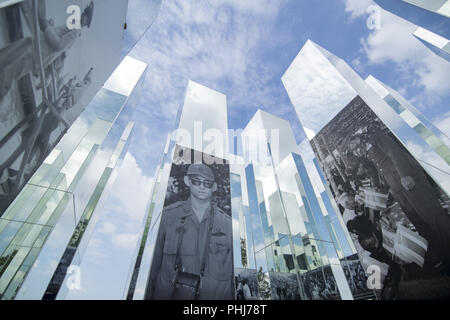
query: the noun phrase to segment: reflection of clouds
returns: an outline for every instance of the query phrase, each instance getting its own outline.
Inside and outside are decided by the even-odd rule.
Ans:
[[[277,173],[279,182],[280,190],[290,193],[296,196],[297,204],[300,208],[303,204],[296,180],[296,175],[298,175],[298,170],[296,166],[292,154],[290,156],[284,159],[277,168]]]
[[[300,153],[305,166],[312,184],[318,198],[325,189],[318,173],[316,167],[313,162],[315,155],[313,150],[308,140],[304,139],[299,145],[301,151]]]
[[[434,164],[436,163],[443,164],[437,168],[440,168],[438,169],[448,172],[446,173],[450,173],[450,167],[445,163],[444,163],[442,159],[436,152],[432,151],[427,151],[423,150],[422,146],[412,142],[407,142],[406,145],[407,149],[414,155],[417,160],[420,160],[430,164]]]
[[[236,240],[239,244],[240,234],[240,228],[239,219],[233,217],[232,222],[232,229],[234,242],[236,242]]]
[[[350,19],[353,20],[361,16],[365,16],[368,12],[366,11],[369,6],[374,4],[374,2],[370,0],[345,0],[345,11],[350,13]]]
[[[114,234],[117,228],[113,223],[106,221],[100,225],[100,226],[98,230],[99,233],[110,234]]]
[[[146,69],[146,64],[142,62],[128,56],[123,59],[123,60],[110,77],[104,85],[104,88],[121,94],[127,96],[129,96],[139,79],[142,73]]]
[[[102,207],[96,213],[98,220],[84,255],[81,266],[83,274],[83,279],[92,279],[92,281],[83,280],[83,287],[86,291],[86,295],[70,291],[68,299],[104,298],[121,299],[126,283],[139,235],[142,230],[142,221],[144,217],[152,179],[144,175],[143,171],[137,163],[133,155],[127,153],[118,172],[117,177]],[[111,281],[111,279],[121,279],[118,281]]]
[[[255,180],[261,181],[263,189],[265,204],[267,211],[271,210],[268,198],[277,190],[277,186],[272,166],[254,165],[254,170]]]
[[[436,126],[448,137],[450,137],[450,111],[449,111],[442,115],[443,116],[438,117],[433,121]]]
[[[128,52],[149,25],[154,22],[158,15],[162,0],[135,0],[131,1],[128,1],[127,18],[126,20],[127,24],[127,28],[124,33],[124,44],[122,48],[122,53],[127,54]]]
[[[66,160],[76,147],[84,135],[88,132],[89,124],[80,116],[69,129],[67,133],[63,136],[57,146],[57,149],[63,150],[63,154]]]
[[[412,36],[413,32],[417,29],[417,26],[387,11],[381,9],[381,28],[372,30],[367,37],[362,39],[363,48],[370,64],[382,66],[392,62],[395,70],[399,75],[395,80],[399,86],[407,86],[409,94],[415,96],[410,100],[414,100],[424,111],[431,103],[435,103],[439,100],[443,102],[442,98],[447,94],[450,88],[450,83],[447,76],[450,72],[450,65],[444,60],[434,54],[419,41]],[[351,12],[352,16],[361,16],[365,14],[362,11],[362,1],[358,0],[346,0],[346,10]]]
[[[107,261],[109,254],[104,248],[105,242],[99,237],[94,234],[89,241],[89,243],[82,261],[83,265],[83,269],[88,273],[92,272],[95,268],[90,264],[86,266],[85,265],[84,261],[90,261],[91,264],[93,262],[97,269],[100,266],[104,265]]]
[[[111,205],[106,206],[111,210],[110,214],[116,213],[118,217],[124,217],[125,216],[133,221],[140,222],[143,216],[143,212],[147,203],[148,194],[152,180],[144,175],[141,168],[138,165],[135,158],[131,154],[127,153],[120,169],[120,171],[109,196]]]
[[[242,201],[240,197],[232,197],[231,202],[231,203],[233,210],[237,210],[242,211]]]
[[[271,164],[268,151],[267,143],[270,144],[272,158],[275,165],[276,165],[292,152],[298,152],[298,148],[295,137],[289,122],[286,120],[259,109],[246,126],[242,132],[242,141],[243,149],[246,150],[246,161],[256,160],[256,156],[259,163]]]
[[[254,252],[259,252],[259,251],[264,249],[265,245],[264,242],[258,242],[254,241]],[[254,231],[261,231],[258,229],[256,230]]]
[[[357,95],[355,90],[351,88],[347,82],[316,46],[312,41],[308,40],[292,63],[281,78],[300,120],[303,125],[317,132]]]
[[[207,152],[206,148],[210,143],[207,142],[208,137],[208,133],[214,133],[218,135],[211,141],[214,141],[214,145],[225,150],[227,141],[227,113],[226,96],[223,94],[192,81],[189,81],[187,89],[179,125],[179,129],[187,130],[186,134],[189,133],[189,141],[185,141],[182,145],[191,148]],[[223,152],[217,152],[221,149],[209,153],[217,156],[223,158]]]
[[[279,112],[291,111],[279,81],[272,82],[272,72],[270,63],[264,62],[255,54],[263,41],[266,45],[267,27],[274,23],[280,4],[269,0],[247,1],[233,1],[229,0],[213,1],[185,0],[181,1],[163,1],[159,16],[147,34],[133,50],[131,55],[149,64],[143,91],[137,102],[135,117],[141,120],[136,124],[143,127],[135,131],[136,140],[142,140],[140,151],[135,153],[141,167],[147,166],[148,160],[153,158],[155,154],[160,154],[163,147],[158,141],[164,138],[172,128],[177,110],[182,105],[188,78],[227,94],[229,117],[241,124],[243,108],[256,111],[256,107],[273,108]],[[226,23],[217,23],[217,14],[221,21]],[[281,99],[273,99],[274,94]]]
[[[117,247],[130,251],[134,249],[136,245],[137,241],[139,237],[139,233],[131,234],[123,233],[121,234],[114,234],[112,237],[112,243],[116,245]]]

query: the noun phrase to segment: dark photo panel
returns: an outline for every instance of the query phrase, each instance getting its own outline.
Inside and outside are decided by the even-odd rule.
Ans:
[[[340,299],[340,295],[330,266],[328,265],[307,272],[302,275],[302,282],[305,294],[309,300],[336,300]]]
[[[355,300],[373,299],[377,298],[375,296],[374,290],[370,289],[367,284],[368,278],[366,273],[359,259],[357,254],[355,254],[344,258],[340,260],[343,270],[351,291],[353,296]]]
[[[366,272],[370,274],[370,289],[376,289],[382,299],[450,299],[450,216],[448,195],[439,187],[418,162],[361,98],[357,96],[312,139],[312,146],[327,180],[358,253],[359,258]],[[359,292],[361,288],[353,288]]]
[[[235,268],[234,272],[235,276],[235,292],[236,300],[260,300],[259,293],[258,277],[258,273],[256,269]]]
[[[297,276],[295,273],[270,272],[269,273],[271,289],[271,296],[272,300],[301,300]]]
[[[86,106],[105,82],[119,62],[123,26],[125,15],[122,9],[127,3],[123,0],[118,0],[114,9],[104,1],[70,0],[25,0],[0,8],[0,217],[10,204]]]
[[[230,183],[230,172],[229,165],[226,161],[186,148],[176,145],[175,149],[166,196],[145,295],[144,299],[195,300],[228,300],[235,299],[235,285],[233,273],[233,255]]]

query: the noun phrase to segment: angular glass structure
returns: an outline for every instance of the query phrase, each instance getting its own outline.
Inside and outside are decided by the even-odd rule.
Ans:
[[[144,220],[143,231],[139,240],[134,263],[130,272],[130,282],[124,293],[124,299],[143,299],[147,283],[148,274],[152,261],[153,252],[166,196],[173,159],[176,147],[183,147],[205,152],[212,156],[217,156],[226,160],[228,156],[227,151],[227,125],[226,97],[222,94],[189,80],[183,107],[179,109],[175,122],[174,132],[169,135],[161,162],[156,171],[150,197],[147,214]],[[213,135],[215,143],[209,144],[204,142],[209,140]]]
[[[382,299],[403,298],[446,298],[449,291],[447,271],[449,267],[450,230],[449,193],[450,170],[447,157],[448,139],[396,92],[372,77],[364,81],[342,60],[313,42],[308,40],[283,76],[282,80],[301,123],[311,134],[302,143],[313,150],[311,158],[322,181],[328,185],[327,195],[335,200],[339,210],[338,215],[348,231],[365,270],[371,274],[371,287],[377,290]]]
[[[179,183],[174,184],[173,172],[179,166],[180,148],[189,148],[226,159],[229,164],[229,180],[232,229],[232,243],[234,274],[233,285],[236,290],[234,298],[241,299],[240,284],[245,277],[254,299],[348,299],[375,298],[374,291],[366,287],[367,277],[356,256],[356,249],[338,211],[338,207],[319,170],[310,145],[297,145],[288,121],[259,110],[238,137],[242,151],[241,157],[227,152],[233,149],[228,146],[226,99],[224,95],[193,82],[189,82],[183,106],[180,110],[177,121],[179,128],[168,141],[154,180],[147,214],[130,275],[128,288],[124,294],[125,299],[138,299],[148,298],[147,291],[153,280],[149,276],[157,240],[159,226],[165,205],[170,198],[179,194],[184,187]],[[227,211],[227,201],[218,202]],[[170,253],[169,247],[164,247],[164,252]]]
[[[446,60],[450,62],[450,47],[449,43],[450,33],[450,1],[446,0],[435,0],[431,1],[425,0],[398,0],[394,1],[388,0],[376,0],[374,1],[384,9],[393,13],[410,22],[419,26],[415,31],[413,35],[434,53]]]
[[[102,1],[70,1],[36,0],[34,1],[2,1],[0,11],[1,38],[0,43],[0,110],[4,115],[1,120],[0,139],[0,216],[1,216],[60,140],[118,65],[121,59],[122,38],[128,2],[123,0],[117,2],[114,7]]]
[[[126,20],[122,50],[121,49],[122,58],[128,55],[132,49],[141,38],[152,25],[158,16],[162,4],[162,0],[130,0],[128,3],[128,8]],[[136,15],[137,11],[141,12],[145,12],[145,14]]]
[[[433,1],[425,0],[401,0],[403,1],[422,8],[427,10],[433,12],[440,14],[447,17],[450,17],[450,1],[446,0],[431,0]]]
[[[373,0],[384,9],[420,27],[412,34],[434,53],[448,61],[450,58],[450,47],[449,43],[450,35],[450,1],[446,0],[435,0],[431,1],[427,0]]]
[[[449,40],[450,35],[449,26],[450,22],[448,20],[450,13],[450,2],[446,0],[374,0],[374,2],[384,9],[410,22],[437,34]]]
[[[127,102],[134,88],[138,87],[146,67],[145,63],[126,57],[117,70],[126,69],[129,87],[118,91],[113,89],[117,85],[116,79],[121,77],[116,72],[107,82],[53,150],[5,212],[0,221],[1,264],[0,269],[1,299],[46,299],[64,298],[67,286],[62,286],[65,280],[80,262],[97,214],[113,183],[128,144],[133,125],[129,120],[133,110],[127,107]]]
[[[438,155],[450,166],[450,141],[448,137],[428,120],[422,113],[413,106],[397,92],[371,75],[364,80],[368,85],[372,87],[375,92],[406,122],[409,126],[415,130],[436,153]]]
[[[420,27],[412,34],[432,51],[432,52],[450,62],[450,42],[449,40],[423,28]]]

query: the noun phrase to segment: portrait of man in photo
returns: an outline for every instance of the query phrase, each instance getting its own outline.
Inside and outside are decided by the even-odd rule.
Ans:
[[[168,204],[167,199],[161,217],[160,226],[154,250],[153,258],[144,299],[167,300],[177,299],[188,300],[234,299],[233,276],[232,231],[231,216],[220,208],[215,200],[218,189],[217,175],[210,166],[203,163],[195,163],[188,165],[179,165],[173,164],[171,173],[172,185],[176,181],[184,186],[177,186],[176,190],[181,192],[185,186],[188,190],[187,199]],[[215,167],[225,169],[229,177],[229,169],[227,164],[222,164]],[[187,167],[187,170],[174,170]],[[178,173],[178,179],[174,177]],[[169,183],[168,193],[171,187]],[[229,197],[229,193],[224,195]]]

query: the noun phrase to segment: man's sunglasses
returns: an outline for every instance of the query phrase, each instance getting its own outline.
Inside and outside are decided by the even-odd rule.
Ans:
[[[190,180],[194,186],[200,186],[202,183],[206,188],[211,189],[214,183],[215,182],[209,181],[204,181],[194,178],[190,178]]]

